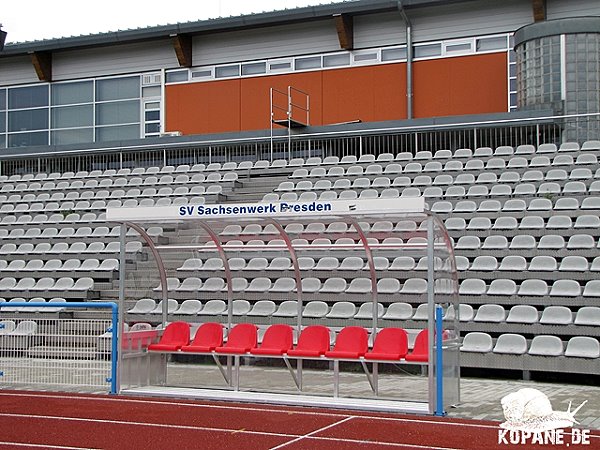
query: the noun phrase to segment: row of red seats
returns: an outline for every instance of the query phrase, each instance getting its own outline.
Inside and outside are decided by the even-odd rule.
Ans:
[[[261,345],[257,346],[257,325],[245,323],[235,325],[229,334],[227,342],[223,346],[223,325],[219,323],[205,323],[199,327],[192,341],[190,343],[190,325],[186,322],[173,322],[167,326],[159,342],[148,347],[149,351],[168,352],[211,353],[233,355],[284,356],[307,358],[357,359],[363,357],[368,360],[387,361],[398,361],[403,358],[407,361],[428,362],[428,330],[423,330],[417,335],[412,352],[408,353],[408,337],[405,330],[398,328],[384,328],[377,335],[371,351],[368,350],[368,333],[365,328],[354,326],[345,327],[339,332],[334,347],[330,350],[330,329],[321,325],[311,325],[302,330],[295,348],[293,348],[293,330],[290,325],[282,324],[271,325],[265,332]]]

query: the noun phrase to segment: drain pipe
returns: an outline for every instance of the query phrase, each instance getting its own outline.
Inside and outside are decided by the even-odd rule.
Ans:
[[[398,9],[406,25],[406,38],[407,54],[406,77],[407,114],[407,119],[413,119],[413,66],[412,68],[413,59],[412,24],[407,15],[401,0],[398,0]]]

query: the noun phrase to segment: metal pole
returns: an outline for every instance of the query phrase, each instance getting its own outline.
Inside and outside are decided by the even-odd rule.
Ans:
[[[120,226],[120,243],[119,266],[119,284],[118,315],[117,326],[119,329],[123,326],[124,320],[125,285],[126,270],[126,234],[127,226],[123,222]],[[120,371],[122,367],[122,356],[121,352],[116,353],[117,357],[118,369],[119,369],[115,388],[117,393],[120,392],[121,384],[121,380]],[[114,331],[113,332],[113,345],[115,344]],[[117,333],[120,339],[122,337],[121,333]]]
[[[428,314],[428,338],[429,349],[428,356],[428,383],[429,387],[428,391],[428,405],[430,414],[434,414],[435,386],[434,372],[435,366],[433,357],[434,355],[434,324],[435,304],[434,281],[435,283],[434,272],[434,224],[432,216],[427,216],[427,261],[428,265],[427,278],[427,292]]]
[[[398,0],[398,8],[406,25],[406,31],[405,29],[406,37],[407,56],[406,73],[406,86],[407,108],[407,119],[413,119],[413,71],[412,62],[413,58],[412,31],[412,24],[405,11],[403,5],[402,0]]]

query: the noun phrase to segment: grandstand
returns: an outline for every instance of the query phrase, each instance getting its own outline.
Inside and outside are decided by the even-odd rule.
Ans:
[[[598,374],[600,370],[600,140],[599,68],[600,10],[595,1],[498,2],[480,1],[377,1],[350,2],[252,15],[242,24],[232,18],[81,37],[6,45],[0,56],[0,297],[7,302],[111,301],[119,298],[120,227],[106,218],[106,208],[230,205],[238,203],[306,202],[423,197],[430,211],[442,219],[454,243],[460,308],[446,311],[446,318],[457,315],[462,338],[461,367],[482,373],[507,368],[525,378],[555,374]],[[164,325],[164,311],[168,321],[228,323],[226,270],[232,274],[233,323],[251,323],[260,326],[297,323],[293,260],[263,247],[283,245],[273,226],[252,223],[223,225],[217,233],[229,257],[227,270],[215,253],[183,251],[166,256],[168,305],[163,309],[159,279],[149,249],[135,231],[129,230],[125,249],[127,298],[123,310],[125,322]],[[300,259],[305,318],[338,331],[348,326],[370,327],[373,317],[369,261],[358,251],[348,223],[299,220],[284,227],[297,248],[314,250]],[[427,259],[381,251],[373,260],[377,278],[378,325],[418,331],[427,327]],[[372,244],[393,247],[421,237],[424,230],[414,221],[374,219],[360,224]],[[149,221],[145,230],[156,245],[203,245],[195,231]],[[290,86],[308,95],[310,106],[298,113],[297,97],[287,94],[282,122],[268,90]],[[0,314],[30,320],[46,313],[3,308]],[[546,81],[542,70],[559,54],[558,80]],[[528,51],[541,53],[539,67],[528,60]],[[418,332],[409,334],[412,347]]]

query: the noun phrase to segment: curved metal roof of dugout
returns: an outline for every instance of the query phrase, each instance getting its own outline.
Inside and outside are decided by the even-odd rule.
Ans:
[[[280,243],[265,245],[264,250],[281,250],[289,255],[293,268],[296,287],[295,292],[298,303],[298,311],[302,311],[303,296],[301,271],[298,261],[298,251],[319,249],[362,250],[366,258],[371,286],[371,299],[373,303],[373,311],[377,311],[378,295],[378,283],[373,252],[382,249],[392,250],[396,248],[429,258],[428,283],[433,298],[434,231],[443,238],[443,248],[452,254],[451,241],[441,221],[426,210],[424,199],[420,197],[403,199],[381,199],[326,202],[312,202],[205,205],[192,205],[142,208],[108,208],[107,220],[124,224],[121,233],[121,246],[125,249],[125,234],[128,227],[134,229],[147,244],[157,264],[163,303],[162,319],[163,325],[167,323],[167,306],[168,302],[167,275],[161,255],[162,251],[196,251],[217,252],[222,261],[226,279],[228,327],[233,323],[233,283],[227,252],[234,251],[260,251],[264,247],[256,246],[224,244],[219,235],[219,228],[232,223],[256,223],[273,225],[279,234]],[[394,218],[415,218],[420,222],[428,220],[427,241],[416,244],[380,243],[376,244],[369,241],[368,234],[360,223],[360,219],[371,218],[378,220]],[[295,244],[285,228],[286,224],[292,222],[311,222],[317,220],[325,223],[344,222],[356,233],[358,244]],[[146,232],[142,224],[155,223],[185,223],[190,221],[201,229],[208,236],[208,243],[194,244],[158,245]],[[378,316],[374,313],[372,329],[376,334]],[[121,261],[121,280],[124,280],[125,262]],[[298,313],[298,332],[302,326],[302,314]],[[121,302],[125,297],[124,286],[120,287]],[[430,305],[433,310],[433,300]],[[121,256],[124,260],[124,251]]]

